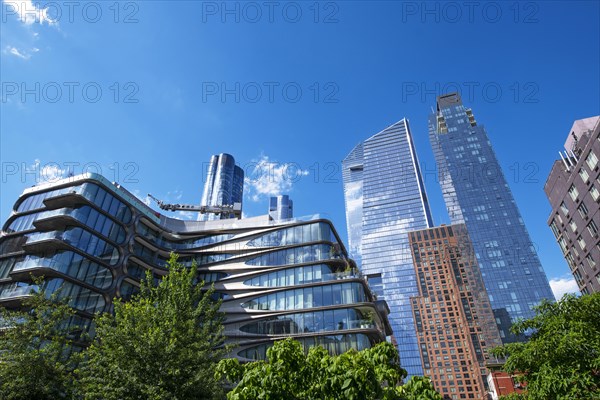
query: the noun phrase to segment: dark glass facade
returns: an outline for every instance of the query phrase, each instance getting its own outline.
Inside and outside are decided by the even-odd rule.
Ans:
[[[289,336],[297,338],[306,346],[322,344],[333,352],[341,352],[351,348],[361,349],[384,340],[391,332],[387,317],[388,310],[385,302],[377,302],[346,252],[330,222],[325,220],[274,222],[267,215],[243,220],[231,219],[215,221],[184,221],[166,217],[152,210],[123,188],[96,174],[87,174],[27,189],[15,204],[13,212],[4,225],[0,238],[0,306],[19,308],[21,299],[40,289],[31,283],[31,275],[45,275],[44,289],[50,294],[60,289],[61,296],[69,297],[71,306],[77,311],[76,322],[93,332],[93,315],[98,312],[111,312],[114,297],[128,299],[137,292],[146,271],[151,271],[156,283],[168,272],[164,267],[171,251],[180,253],[179,261],[188,266],[197,263],[199,278],[216,286],[215,298],[223,300],[222,310],[226,313],[225,330],[228,344],[237,344],[231,355],[244,360],[264,357],[266,349],[275,340]]]
[[[600,291],[600,116],[575,121],[565,145],[565,152],[554,164],[545,185],[544,189],[552,207],[548,223],[575,279],[581,292],[586,294]]]
[[[438,97],[436,112],[429,117],[430,139],[437,164],[442,191],[450,219],[453,224],[465,224],[469,234],[503,341],[507,343],[518,339],[508,331],[512,322],[520,318],[532,318],[535,314],[532,308],[543,299],[554,299],[546,276],[495,154],[485,129],[477,123],[471,110],[464,106],[457,93]]]
[[[224,153],[212,156],[209,164],[201,202],[202,206],[213,206],[232,205],[235,203],[242,203],[243,197],[244,172],[240,167],[235,165],[235,161],[234,157],[228,154]],[[206,213],[208,214],[200,214],[199,219],[203,221],[230,218],[234,218],[234,215]]]
[[[403,367],[407,370],[410,376],[423,374],[415,327],[409,298],[418,294],[417,282],[408,241],[408,231],[427,228],[432,224],[429,207],[408,122],[403,119],[357,145],[342,162],[347,225],[349,234],[349,245],[351,257],[360,260],[360,268],[376,294],[387,302],[390,308],[390,320]]]

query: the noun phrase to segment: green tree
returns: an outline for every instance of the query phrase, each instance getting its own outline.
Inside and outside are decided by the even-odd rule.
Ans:
[[[74,358],[69,350],[75,327],[69,327],[67,323],[74,314],[73,309],[67,305],[67,299],[61,299],[57,291],[49,297],[43,289],[43,278],[34,278],[34,286],[40,289],[31,292],[31,296],[24,299],[22,305],[22,311],[9,310],[5,308],[0,308],[0,399],[5,400],[56,399],[71,398],[73,393],[72,374]]]
[[[527,382],[527,394],[516,397],[532,400],[565,399],[600,399],[600,293],[578,297],[566,294],[560,301],[553,303],[546,301],[537,308],[536,316],[531,319],[515,323],[511,329],[514,334],[532,333],[530,340],[525,343],[510,343],[492,350],[495,356],[508,357],[504,368],[508,373],[520,374],[518,380]]]
[[[137,399],[151,400],[176,399],[210,399],[219,395],[220,387],[214,376],[215,365],[225,352],[223,348],[223,314],[219,312],[220,303],[212,300],[213,289],[206,291],[201,290],[202,283],[196,285],[196,267],[186,268],[178,262],[176,254],[172,254],[168,264],[169,274],[162,279],[158,286],[152,286],[153,279],[149,271],[141,285],[140,292],[128,302],[115,302],[114,314],[105,313],[98,317],[95,339],[86,352],[87,360],[79,369],[82,395],[86,399],[120,400]]]
[[[287,339],[275,343],[267,352],[267,361],[259,361],[243,364],[236,359],[224,359],[218,364],[216,375],[219,379],[225,379],[228,384],[238,384],[227,395],[228,400],[281,399],[291,400],[382,399],[406,399],[441,400],[441,396],[434,391],[428,379],[422,378],[417,381],[410,380],[408,385],[399,386],[407,373],[400,367],[397,350],[389,343],[381,343],[371,348],[359,352],[352,350],[337,356],[330,356],[326,350],[321,347],[312,347],[306,355],[300,343],[292,339]]]

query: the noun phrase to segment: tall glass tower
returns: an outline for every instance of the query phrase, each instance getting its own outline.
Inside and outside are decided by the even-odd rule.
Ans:
[[[279,195],[270,197],[269,206],[269,216],[275,221],[280,221],[293,218],[293,202],[288,195]]]
[[[236,166],[234,157],[228,154],[223,153],[218,155],[213,155],[208,166],[207,176],[201,201],[201,205],[206,206],[212,206],[231,205],[234,203],[242,203],[244,178],[244,172],[240,167]],[[199,220],[211,220],[233,218],[233,215],[221,214],[212,214],[200,214]]]
[[[430,211],[407,119],[403,119],[357,145],[342,162],[347,225],[349,234],[350,254],[359,264],[371,287],[377,295],[386,300],[390,308],[390,321],[403,366],[411,376],[423,374],[419,349],[410,300],[410,296],[418,296],[417,282],[408,239],[408,231],[432,227]]]
[[[478,125],[471,110],[464,107],[458,93],[451,93],[437,98],[437,109],[429,118],[430,139],[438,168],[441,187],[452,224],[464,223],[472,240],[475,254],[482,273],[503,342],[507,343],[520,339],[509,333],[510,324],[518,318],[529,318],[535,315],[531,308],[544,299],[554,299],[549,283],[487,135],[483,126]]]

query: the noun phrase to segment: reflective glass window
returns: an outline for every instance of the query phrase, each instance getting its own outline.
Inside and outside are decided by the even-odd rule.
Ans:
[[[100,289],[105,289],[111,286],[113,277],[111,271],[107,268],[79,254],[70,251],[60,250],[42,256],[34,255],[27,255],[17,262],[14,268],[15,271],[39,268],[49,268],[87,283]]]
[[[68,187],[31,195],[21,202],[17,209],[20,212],[43,208],[43,201],[47,198],[56,197],[67,194],[78,194],[82,196],[98,206],[108,213],[115,216],[121,222],[128,224],[131,220],[131,211],[127,205],[116,198],[94,183],[84,183],[80,185]]]
[[[93,314],[104,310],[105,304],[104,297],[99,293],[87,289],[62,279],[50,279],[44,284],[47,296],[49,296],[59,290],[59,298],[68,298],[70,306],[79,310]]]
[[[290,286],[301,285],[316,282],[326,281],[340,279],[346,277],[352,277],[353,275],[347,272],[334,273],[330,265],[319,264],[286,269],[275,271],[265,274],[259,275],[245,281],[244,284],[254,286],[274,287],[275,286]]]
[[[265,247],[272,247],[283,246],[320,241],[327,241],[336,242],[335,238],[328,223],[319,222],[318,223],[308,224],[284,228],[265,234],[248,242],[248,246]]]
[[[311,347],[320,346],[326,349],[330,354],[335,355],[342,354],[350,349],[354,349],[360,351],[371,347],[371,343],[368,337],[363,334],[346,334],[330,336],[332,335],[303,338],[296,338],[302,345],[306,353]],[[265,360],[267,349],[271,347],[274,343],[270,342],[248,348],[238,352],[238,356],[253,360]]]
[[[282,310],[291,309],[292,305],[294,309],[304,309],[332,305],[335,299],[339,299],[341,304],[350,304],[366,301],[366,296],[362,284],[355,282],[349,283],[335,284],[282,291],[279,298],[286,297],[285,308],[280,308],[284,305],[283,301],[278,301],[278,293],[273,293],[265,295],[246,301],[240,305],[244,308],[258,310]]]
[[[116,264],[119,258],[119,252],[117,248],[87,231],[79,227],[68,227],[63,231],[57,231],[34,233],[29,236],[28,243],[52,239],[56,239],[61,240],[111,265]]]
[[[267,253],[246,261],[246,265],[265,266],[270,266],[305,263],[338,258],[340,257],[331,245],[319,244],[317,245],[313,245],[279,250]]]

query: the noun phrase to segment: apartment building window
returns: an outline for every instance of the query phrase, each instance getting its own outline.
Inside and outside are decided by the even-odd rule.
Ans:
[[[550,226],[552,231],[553,232],[555,237],[558,238],[560,234],[560,232],[556,224],[556,221],[553,220]]]
[[[577,238],[577,242],[582,250],[585,250],[586,243],[582,236],[580,236]]]
[[[567,245],[566,240],[562,237],[561,237],[558,242],[561,249],[564,255],[565,254],[567,253]],[[501,282],[500,284],[502,284]]]
[[[571,249],[571,250],[576,257],[579,257],[579,254],[576,247],[574,245]]]
[[[590,193],[594,201],[598,201],[599,198],[600,200],[600,192],[593,184],[590,189]]]
[[[573,220],[569,223],[570,229],[571,227],[572,232],[576,232],[577,230],[577,226],[574,220]]]
[[[560,206],[561,209],[565,216],[568,215],[568,209],[566,205],[563,200]]]
[[[556,214],[556,219],[557,219],[559,223],[563,224],[563,220],[561,216],[559,215],[561,214]]]
[[[587,206],[583,202],[579,205],[578,209],[578,213],[579,212],[582,218],[586,218],[589,212]]]
[[[575,201],[577,198],[579,193],[577,189],[574,185],[571,185],[568,191],[569,194],[572,200]]]
[[[573,256],[571,253],[567,253],[565,256],[566,259],[571,269],[575,268],[575,261]]]
[[[586,169],[585,168],[581,168],[579,171],[579,174],[584,183],[587,183],[589,180],[589,174],[588,174]]]
[[[589,166],[591,170],[594,170],[598,163],[598,158],[594,152],[592,151],[590,151],[590,152],[586,158],[586,162],[588,166]]]
[[[597,263],[593,258],[591,254],[589,254],[586,256],[586,260],[591,268],[595,268],[595,267]]]
[[[589,231],[592,236],[593,237],[597,235],[599,230],[598,226],[595,221],[592,220],[587,226],[587,227]]]

